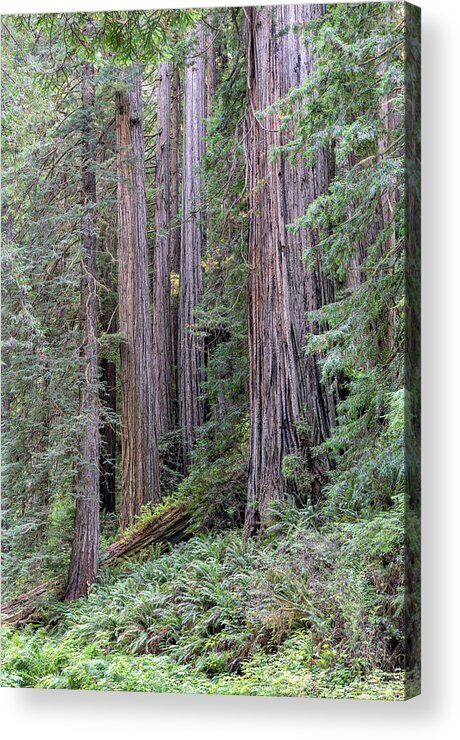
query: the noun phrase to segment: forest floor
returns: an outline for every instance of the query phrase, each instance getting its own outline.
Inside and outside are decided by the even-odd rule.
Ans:
[[[404,699],[404,672],[394,667],[394,657],[387,654],[395,619],[387,617],[400,591],[397,562],[388,567],[387,554],[398,550],[397,516],[387,513],[362,522],[316,531],[301,514],[289,515],[275,525],[276,537],[244,543],[241,531],[197,535],[162,554],[156,545],[130,559],[102,568],[97,582],[91,589],[88,597],[69,604],[53,602],[46,605],[53,618],[48,626],[4,627],[2,637],[2,686],[165,692],[298,696],[373,699]],[[372,545],[364,563],[359,551],[363,538]]]

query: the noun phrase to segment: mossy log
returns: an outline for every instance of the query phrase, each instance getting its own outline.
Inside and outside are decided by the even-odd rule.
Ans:
[[[119,558],[132,555],[149,545],[158,544],[164,549],[170,544],[174,544],[185,538],[189,521],[189,517],[184,504],[167,510],[155,517],[139,530],[134,530],[131,534],[123,535],[108,547],[102,560],[103,564],[110,564]]]
[[[62,585],[58,578],[39,585],[19,596],[6,604],[2,604],[1,611],[1,620],[2,624],[20,625],[35,621],[38,617],[41,601],[49,596],[55,591],[59,598],[59,589]]]
[[[186,537],[189,523],[189,516],[184,505],[172,507],[153,518],[142,527],[122,536],[108,547],[101,559],[101,566],[110,565],[120,558],[130,556],[151,545],[158,544],[163,551],[170,544],[175,544]],[[60,601],[64,594],[64,584],[58,579],[53,579],[39,585],[1,606],[1,624],[24,625],[28,623],[44,621],[43,606],[53,595]]]

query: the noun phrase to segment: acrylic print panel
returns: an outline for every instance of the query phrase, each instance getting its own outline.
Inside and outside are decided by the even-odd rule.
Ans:
[[[420,693],[419,520],[420,462],[419,328],[420,240],[420,11],[401,2],[3,16],[2,22],[3,168],[3,299],[2,418],[4,474],[2,680],[3,686],[402,700]]]

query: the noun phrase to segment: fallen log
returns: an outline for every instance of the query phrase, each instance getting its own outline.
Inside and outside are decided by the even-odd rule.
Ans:
[[[59,590],[60,584],[59,579],[54,579],[46,582],[22,594],[18,597],[7,603],[2,605],[1,612],[1,620],[2,624],[25,624],[34,620],[38,613],[40,606],[40,597],[48,597]]]
[[[180,505],[166,510],[137,531],[127,535],[123,535],[108,547],[102,559],[104,564],[110,564],[119,558],[137,553],[142,549],[153,544],[159,544],[164,550],[170,544],[175,544],[186,537],[189,516],[184,505]]]
[[[153,518],[143,526],[130,532],[122,534],[119,538],[109,546],[101,558],[101,566],[110,565],[121,558],[130,556],[151,545],[159,545],[161,550],[165,550],[169,544],[175,544],[187,537],[188,532],[189,516],[184,505],[179,505],[166,510]],[[62,600],[64,592],[64,584],[58,579],[53,579],[39,585],[1,606],[1,624],[20,625],[42,621],[43,616],[41,610],[44,603],[52,597]]]

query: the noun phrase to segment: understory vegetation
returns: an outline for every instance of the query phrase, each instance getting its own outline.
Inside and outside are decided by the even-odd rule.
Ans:
[[[266,541],[244,543],[240,531],[195,536],[162,555],[151,551],[102,571],[85,600],[66,605],[54,601],[42,606],[51,615],[49,628],[3,628],[3,685],[36,687],[252,694],[393,699],[404,699],[402,599],[401,563],[404,555],[400,500],[392,513],[383,513],[362,522],[320,527],[316,517],[287,505],[274,510]]]

